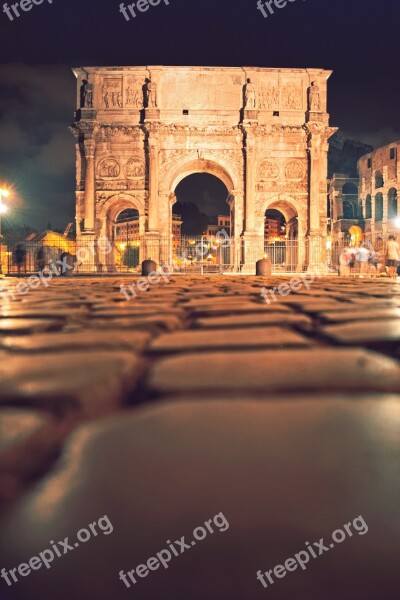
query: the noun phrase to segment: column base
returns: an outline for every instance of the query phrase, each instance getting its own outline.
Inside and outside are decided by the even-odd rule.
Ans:
[[[96,240],[95,233],[90,231],[83,231],[77,243],[77,265],[75,271],[81,273],[97,273],[98,269],[95,244]]]
[[[143,240],[144,246],[141,250],[141,260],[150,260],[154,261],[158,266],[160,263],[160,246],[161,248],[160,239],[160,233],[155,231],[148,231],[145,235]]]
[[[254,231],[248,230],[242,235],[242,261],[243,265],[241,271],[244,273],[255,274],[256,270],[256,262],[264,257],[264,236],[256,233]]]
[[[313,235],[315,236],[309,235],[306,242],[307,250],[307,272],[316,273],[323,273],[327,272],[326,255],[326,242],[324,236]]]

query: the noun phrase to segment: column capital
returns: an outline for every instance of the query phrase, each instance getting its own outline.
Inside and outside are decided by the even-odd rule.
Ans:
[[[96,146],[94,137],[89,137],[84,139],[84,142],[85,156],[87,159],[92,158],[94,158],[95,154],[95,148]]]

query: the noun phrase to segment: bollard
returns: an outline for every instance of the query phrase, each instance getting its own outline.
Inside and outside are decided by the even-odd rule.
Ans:
[[[272,266],[271,262],[269,258],[264,258],[256,262],[256,275],[259,276],[271,276],[272,272]]]
[[[73,276],[73,272],[76,265],[76,261],[77,257],[68,252],[61,253],[60,259],[62,262],[60,269],[60,275],[64,277],[69,277]]]
[[[150,259],[147,259],[142,262],[142,276],[147,276],[151,273],[157,272],[156,271],[157,267],[156,262]]]

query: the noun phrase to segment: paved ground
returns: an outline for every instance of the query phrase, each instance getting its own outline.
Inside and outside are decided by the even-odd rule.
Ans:
[[[58,279],[0,308],[0,497],[3,508],[0,542],[0,567],[9,570],[50,548],[50,540],[76,540],[76,532],[106,514],[115,531],[97,535],[54,560],[50,568],[34,568],[9,586],[1,579],[1,600],[118,600],[133,595],[143,600],[255,600],[259,598],[323,600],[375,600],[395,598],[400,532],[400,284],[387,281],[322,278],[268,305],[260,296],[260,288],[283,284],[283,278],[213,277],[175,277],[126,302],[118,287],[133,283],[131,279]],[[368,534],[355,533],[323,556],[264,587],[256,578],[257,570],[268,571],[305,548],[305,542],[317,541],[360,515],[369,524]],[[217,530],[172,559],[168,567],[150,571],[129,588],[117,576],[121,569],[127,572],[168,546],[166,540],[193,539],[192,531],[221,511],[229,523],[227,531]],[[3,295],[17,280],[2,280]]]

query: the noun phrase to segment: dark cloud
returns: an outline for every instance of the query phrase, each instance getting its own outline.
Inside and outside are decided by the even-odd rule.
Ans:
[[[11,209],[8,217],[11,222],[17,223],[26,222],[39,227],[51,219],[55,225],[62,226],[74,216],[74,140],[67,128],[68,123],[72,121],[75,98],[75,79],[69,68],[63,65],[39,66],[34,67],[26,64],[0,64],[0,179],[13,185],[13,194],[10,200]]]

